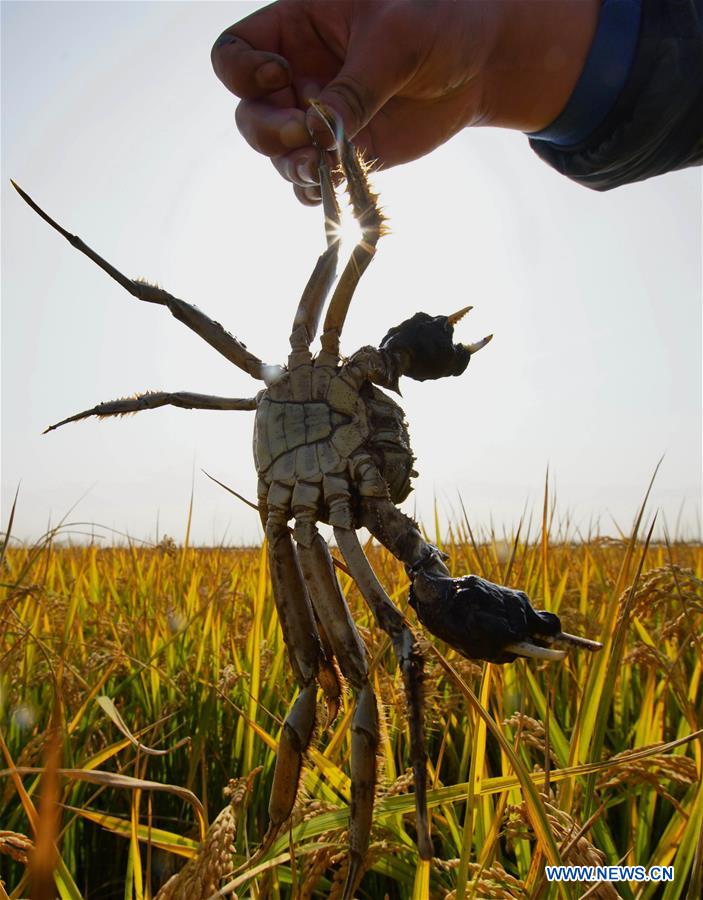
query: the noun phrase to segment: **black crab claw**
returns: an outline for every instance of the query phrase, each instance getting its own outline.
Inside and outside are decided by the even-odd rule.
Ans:
[[[550,649],[550,645],[560,645],[558,638],[562,633],[559,616],[549,612],[535,610],[524,592],[497,585],[475,575],[459,578],[453,578],[420,572],[413,578],[409,600],[423,626],[469,659],[501,663],[513,662],[519,655],[541,656],[553,659],[563,658],[564,652]]]
[[[400,372],[416,380],[421,381],[461,375],[467,367],[471,356],[470,348],[462,344],[453,342],[454,328],[450,317],[442,315],[433,317],[423,312],[419,312],[397,326],[390,329],[381,342],[380,349],[392,354],[398,361]]]

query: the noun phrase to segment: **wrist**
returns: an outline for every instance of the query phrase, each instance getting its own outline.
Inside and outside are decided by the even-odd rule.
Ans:
[[[483,75],[484,88],[483,111],[480,124],[514,129],[526,132],[540,131],[556,119],[568,102],[583,69],[597,28],[601,0],[498,0],[492,6],[491,16],[495,16],[495,38],[492,52],[486,60]]]

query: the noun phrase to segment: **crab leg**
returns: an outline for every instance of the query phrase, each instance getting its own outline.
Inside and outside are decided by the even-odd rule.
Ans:
[[[223,410],[255,410],[257,403],[256,398],[236,399],[186,392],[147,392],[136,396],[102,403],[88,410],[76,414],[48,427],[44,433],[54,430],[68,423],[81,420],[90,416],[105,417],[135,413],[142,410],[153,409],[168,405],[190,409]]]
[[[352,900],[364,870],[364,860],[368,847],[373,815],[374,795],[376,780],[376,755],[379,739],[378,713],[376,699],[371,685],[368,681],[359,692],[351,726],[351,805],[349,835],[349,847],[350,855],[348,872],[341,900]]]
[[[335,719],[338,711],[342,690],[334,664],[333,651],[325,630],[316,615],[315,620],[315,626],[320,638],[322,653],[318,675],[318,680],[324,689],[327,705],[327,719],[326,728]],[[270,487],[263,479],[259,479],[257,490],[258,509],[264,530],[266,530],[269,517],[269,495]],[[287,529],[285,513],[281,514],[281,509],[274,506],[274,520],[277,516]],[[274,503],[278,499],[274,496]],[[284,497],[284,502],[289,502]]]
[[[338,358],[340,337],[353,295],[361,277],[373,258],[378,240],[384,233],[384,217],[378,204],[378,197],[372,190],[369,184],[366,170],[355,148],[336,125],[331,114],[318,105],[316,108],[337,139],[341,166],[347,181],[347,187],[354,215],[362,231],[362,237],[355,247],[335,289],[326,314],[321,341],[323,351]]]
[[[351,803],[349,838],[350,864],[342,900],[350,900],[361,877],[371,829],[376,778],[376,753],[379,739],[378,718],[376,699],[369,681],[366,649],[356,627],[333,570],[333,564],[326,543],[317,532],[308,546],[298,544],[299,556],[312,601],[320,619],[327,625],[330,642],[343,674],[357,692],[356,706],[352,720]]]
[[[319,619],[324,623],[331,648],[344,676],[356,690],[360,690],[368,678],[368,670],[365,645],[357,629],[335,574],[332,558],[323,537],[317,532],[308,547],[297,542],[297,548],[302,570],[312,603]]]
[[[333,665],[327,663],[293,542],[285,522],[277,521],[270,516],[266,528],[266,534],[269,545],[269,556],[272,586],[278,614],[291,663],[298,682],[303,688],[317,678],[329,703],[336,707],[340,694],[339,682]]]
[[[228,332],[217,322],[211,319],[196,307],[173,296],[159,287],[140,280],[128,278],[94,251],[77,236],[68,232],[39,207],[24,190],[12,181],[14,187],[23,199],[36,213],[65,238],[74,247],[94,262],[133,296],[142,301],[167,306],[174,317],[185,324],[231,362],[255,378],[263,380],[266,366],[239,341]]]
[[[276,835],[280,827],[291,814],[297,793],[302,763],[302,756],[311,740],[315,724],[317,684],[313,681],[301,689],[297,699],[285,720],[280,739],[269,803],[269,828],[262,844],[267,850],[270,842]]]
[[[311,608],[291,538],[285,523],[273,521],[270,517],[266,527],[266,535],[269,546],[269,560],[274,596],[284,638],[296,678],[301,687],[305,687],[315,679],[321,653],[321,647]]]
[[[327,248],[318,260],[303,293],[294,320],[290,341],[293,352],[308,348],[316,334],[323,306],[335,278],[339,252],[339,236],[340,212],[328,165],[322,152],[319,166],[323,207],[325,218],[325,229]]]
[[[416,524],[412,519],[404,514],[393,504],[387,500],[364,498],[361,505],[361,524],[369,530],[379,542],[408,567],[414,569],[423,563],[426,569],[435,575],[450,577],[449,571],[443,562],[438,550],[424,541]]]
[[[301,691],[285,721],[281,736],[269,806],[269,827],[255,858],[247,862],[248,867],[268,850],[282,825],[291,814],[297,793],[303,754],[309,745],[315,725],[316,677],[328,698],[335,696],[333,702],[337,702],[340,688],[334,667],[324,666],[325,657],[296,553],[287,525],[286,513],[281,513],[276,493],[282,486],[274,484],[269,492],[269,516],[266,526],[272,586],[278,614],[290,661]]]
[[[431,859],[432,851],[426,801],[426,754],[423,729],[422,690],[423,661],[414,636],[401,613],[390,599],[379,582],[361,547],[355,530],[336,527],[334,532],[339,548],[362,595],[371,609],[378,624],[390,636],[403,680],[409,708],[410,746],[414,772],[418,851],[421,859]]]

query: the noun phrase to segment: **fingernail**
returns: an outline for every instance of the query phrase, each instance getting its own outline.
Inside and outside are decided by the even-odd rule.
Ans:
[[[319,187],[311,187],[309,188],[304,188],[303,193],[308,202],[312,204],[318,204],[321,200],[321,193]]]
[[[266,90],[275,90],[285,87],[288,82],[288,74],[282,66],[274,60],[270,60],[263,64],[256,72],[255,78],[259,87]]]
[[[217,50],[227,45],[233,44],[237,41],[236,37],[229,33],[225,32],[218,37],[213,46],[213,50]]]
[[[308,156],[298,161],[296,168],[297,179],[301,182],[310,185],[315,185],[319,183],[319,178],[317,174],[317,166],[314,160]]]
[[[303,123],[292,119],[282,125],[279,131],[279,137],[283,146],[292,149],[305,146],[309,143],[309,135]]]

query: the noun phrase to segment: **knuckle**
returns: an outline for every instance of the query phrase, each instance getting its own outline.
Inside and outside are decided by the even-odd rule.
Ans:
[[[351,138],[366,123],[376,109],[376,96],[371,89],[352,76],[342,75],[327,88],[327,93],[338,96],[348,111],[353,121],[346,124]]]

